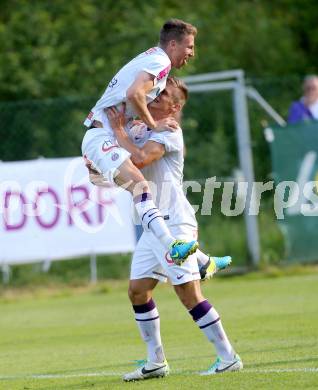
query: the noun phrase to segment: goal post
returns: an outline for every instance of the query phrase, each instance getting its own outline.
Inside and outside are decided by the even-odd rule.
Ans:
[[[246,205],[244,209],[244,215],[247,237],[247,246],[249,255],[252,261],[253,265],[258,266],[260,259],[260,242],[257,215],[249,215],[249,209],[255,202],[254,195],[252,189],[255,180],[251,142],[247,97],[254,100],[271,116],[274,121],[280,125],[284,125],[285,121],[280,116],[262,97],[254,88],[246,87],[244,74],[243,70],[238,69],[190,76],[183,78],[189,89],[189,93],[197,93],[219,91],[232,91],[233,101],[233,106],[237,143],[237,147],[240,167],[243,176],[243,180],[248,183]]]

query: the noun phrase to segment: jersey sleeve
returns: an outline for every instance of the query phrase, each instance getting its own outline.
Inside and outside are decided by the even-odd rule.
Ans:
[[[144,63],[142,70],[154,76],[156,81],[160,80],[166,76],[169,72],[171,68],[171,64],[169,60],[166,59],[161,56],[155,55],[150,55]]]
[[[166,152],[174,152],[182,150],[184,146],[182,131],[181,129],[176,130],[178,131],[172,132],[168,131],[160,132],[155,132],[153,131],[148,141],[153,141],[161,144],[164,145]]]

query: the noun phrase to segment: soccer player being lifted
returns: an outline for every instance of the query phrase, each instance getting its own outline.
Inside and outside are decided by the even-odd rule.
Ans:
[[[197,250],[198,245],[197,241],[186,237],[179,241],[169,230],[162,215],[154,203],[149,186],[141,172],[131,161],[129,151],[118,145],[104,109],[111,107],[120,107],[124,101],[126,105],[126,119],[132,119],[136,116],[155,132],[177,129],[177,123],[174,118],[166,117],[161,120],[154,120],[146,105],[152,101],[164,90],[169,72],[171,68],[180,68],[186,64],[189,58],[194,57],[194,41],[197,31],[195,27],[178,19],[171,19],[164,24],[160,32],[159,46],[150,49],[134,58],[119,71],[110,82],[104,93],[90,112],[84,123],[88,128],[82,143],[82,152],[87,163],[101,174],[107,180],[121,186],[132,193],[136,209],[144,229],[152,232],[159,241],[169,252],[172,260],[178,262],[185,259]]]
[[[214,344],[218,357],[208,370],[201,372],[201,375],[210,375],[230,371],[237,371],[243,369],[243,364],[239,356],[235,352],[224,330],[218,313],[201,292],[200,281],[200,275],[197,256],[206,261],[210,259],[199,250],[194,254],[189,256],[185,262],[180,261],[178,265],[169,258],[169,254],[162,245],[157,245],[153,232],[145,231],[141,237],[132,258],[129,288],[129,295],[135,315],[135,319],[143,339],[147,346],[147,361],[134,371],[124,375],[123,380],[132,381],[165,376],[169,373],[169,368],[161,341],[159,313],[152,297],[152,292],[159,281],[165,281],[169,279],[174,288],[177,295],[192,317],[194,321],[210,342]],[[132,162],[142,170],[145,178],[156,186],[157,193],[156,204],[160,204],[160,209],[164,212],[170,231],[179,238],[192,236],[196,238],[198,228],[193,209],[183,193],[182,185],[184,148],[182,131],[180,127],[174,132],[167,131],[158,133],[150,130],[147,126],[137,125],[130,128],[126,126],[124,115],[113,108],[108,111],[110,121],[119,144],[130,152]],[[178,118],[188,95],[186,85],[181,81],[169,76],[166,88],[148,107],[155,121],[170,116]],[[229,257],[222,258],[211,258],[218,268],[225,268],[229,263]]]

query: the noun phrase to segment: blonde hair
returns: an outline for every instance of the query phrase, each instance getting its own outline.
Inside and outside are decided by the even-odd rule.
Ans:
[[[186,85],[183,80],[177,78],[173,76],[169,76],[167,79],[167,85],[172,85],[176,90],[177,88],[177,93],[173,96],[176,103],[178,103],[183,107],[187,100],[189,95],[187,86]]]

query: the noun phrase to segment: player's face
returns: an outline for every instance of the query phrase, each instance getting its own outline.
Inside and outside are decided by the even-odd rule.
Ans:
[[[194,56],[194,36],[192,35],[185,35],[182,40],[183,41],[177,42],[179,41],[173,41],[171,42],[173,50],[172,49],[171,57],[171,61],[172,67],[179,68],[180,68],[185,65],[186,65],[189,59],[190,58]]]
[[[161,119],[171,114],[172,114],[174,105],[174,87],[170,85],[166,85],[166,87],[156,99],[148,105],[148,108],[155,120]]]

